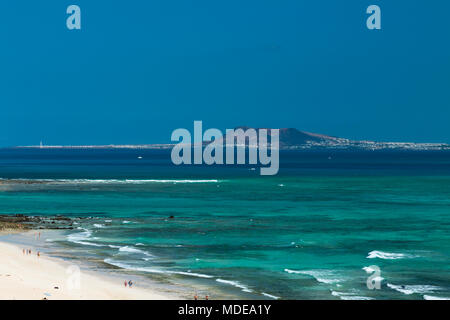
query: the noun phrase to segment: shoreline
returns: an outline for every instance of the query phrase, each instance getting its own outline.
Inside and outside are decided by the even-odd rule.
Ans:
[[[93,270],[85,270],[76,260],[71,262],[56,258],[41,252],[38,256],[36,251],[32,249],[31,254],[25,254],[20,244],[6,242],[0,239],[0,288],[0,300],[158,300],[183,299],[183,297],[159,291],[155,288],[141,287],[136,283],[131,287],[124,285],[124,279],[114,275],[106,275],[101,272]],[[27,231],[23,232],[14,232],[26,237]],[[7,235],[3,231],[0,235]]]
[[[61,271],[64,266],[65,270],[74,264],[85,274],[90,275],[89,283],[94,283],[91,278],[98,278],[109,283],[108,288],[114,283],[116,298],[100,293],[76,297],[64,295],[55,299],[108,299],[189,300],[197,296],[202,300],[207,296],[211,299],[217,300],[226,299],[253,298],[248,296],[243,296],[239,288],[231,288],[231,291],[224,288],[217,287],[205,282],[203,277],[193,278],[185,277],[189,273],[176,277],[169,277],[163,273],[149,274],[144,270],[137,270],[106,262],[103,257],[98,259],[95,252],[90,251],[87,256],[79,247],[74,252],[56,239],[65,238],[71,234],[77,235],[80,231],[82,224],[93,218],[89,216],[79,216],[69,217],[61,215],[52,215],[44,216],[21,214],[0,214],[0,264],[7,265],[3,262],[16,260],[22,269],[28,268],[31,273],[31,269],[36,268],[36,264],[29,264],[30,260],[35,260],[37,252],[40,252],[39,261],[49,261],[60,266],[51,265],[50,270],[59,269],[57,280],[66,282],[69,275]],[[132,280],[134,284],[133,289],[141,289],[141,296],[123,296],[123,291],[116,293],[117,288],[125,288],[124,281]],[[43,299],[35,296],[31,298],[26,294],[22,294],[18,297],[14,296],[7,296],[0,294],[0,300],[11,299]],[[0,267],[0,287],[3,287],[4,279],[1,274],[10,274],[14,268],[10,265],[5,273]],[[22,249],[32,249],[32,257],[23,254]],[[15,252],[13,256],[11,247],[14,247]],[[38,276],[32,275],[33,280]],[[91,293],[96,291],[90,288]],[[96,284],[101,288],[102,284]],[[80,244],[85,245],[82,240]],[[41,288],[45,287],[40,283]],[[91,244],[88,249],[92,249]],[[33,259],[23,259],[24,257]]]

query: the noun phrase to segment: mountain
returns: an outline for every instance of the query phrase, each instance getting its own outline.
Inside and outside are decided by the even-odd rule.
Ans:
[[[279,145],[280,149],[289,149],[293,150],[310,149],[344,149],[367,150],[385,150],[392,149],[415,150],[450,150],[450,145],[442,143],[424,143],[402,142],[379,142],[363,140],[361,141],[347,139],[303,131],[293,128],[281,128],[279,131]],[[254,145],[257,141],[254,139],[246,139],[246,145],[250,144]],[[243,126],[233,129],[236,130],[241,129],[245,131],[252,128]],[[276,133],[267,128],[269,136],[274,136]],[[226,134],[221,140],[226,141]],[[258,133],[259,128],[255,128],[256,132]]]
[[[298,130],[294,128],[283,128],[279,130],[279,144],[280,148],[287,148],[312,144],[330,144],[342,143],[348,141],[347,139],[342,139],[325,135],[317,134]],[[235,132],[240,132],[239,129],[241,129],[245,132],[249,129],[254,129],[258,135],[260,129],[268,130],[268,134],[270,137],[275,136],[276,133],[267,128],[252,128],[244,126],[234,128]],[[255,145],[259,139],[257,136],[256,139],[246,137],[246,145],[250,144]],[[218,140],[226,141],[227,135],[225,134],[222,139]],[[241,135],[235,134],[239,137]],[[244,138],[242,135],[240,139]]]
[[[279,139],[280,147],[286,147],[306,145],[311,143],[316,144],[333,144],[342,143],[348,141],[347,139],[343,139],[325,135],[312,133],[298,130],[293,128],[282,128],[279,132]]]

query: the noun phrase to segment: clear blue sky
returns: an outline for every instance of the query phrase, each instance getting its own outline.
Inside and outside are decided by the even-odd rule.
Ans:
[[[450,142],[450,1],[358,0],[279,0],[163,0],[139,1],[75,0],[33,1],[16,0],[0,2],[0,146],[38,144],[41,139],[47,144],[169,143],[171,131],[179,127],[192,128],[193,120],[203,120],[204,127],[230,128],[242,125],[277,128],[286,127],[350,138],[378,140]],[[382,31],[369,31],[366,27],[366,7],[375,3],[382,8]],[[82,12],[82,31],[69,31],[66,27],[66,7],[71,4],[80,5]]]

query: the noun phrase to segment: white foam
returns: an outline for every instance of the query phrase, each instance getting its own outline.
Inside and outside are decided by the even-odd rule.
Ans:
[[[409,295],[417,293],[418,294],[433,293],[436,291],[442,290],[442,288],[436,286],[428,285],[396,285],[388,283],[387,286],[392,289],[402,293],[406,295]]]
[[[118,262],[108,258],[104,260],[105,263],[116,266],[117,267],[129,270],[137,271],[141,272],[171,274],[177,274],[196,277],[205,278],[213,278],[213,276],[208,275],[204,274],[189,272],[173,271],[169,271],[152,268],[146,267],[140,267],[128,265],[124,263]]]
[[[243,292],[254,292],[246,286],[236,281],[225,280],[223,279],[217,278],[216,281],[221,283],[226,284],[242,289]]]
[[[105,261],[104,262],[108,264],[113,265],[117,267],[129,270],[144,272],[155,273],[164,273],[164,271],[162,270],[152,268],[144,267],[139,267],[128,265],[127,264],[112,260],[112,259],[107,258],[103,260]]]
[[[85,184],[85,185],[90,184],[98,185],[99,184],[138,184],[161,183],[217,183],[220,181],[216,179],[160,179],[17,179],[15,180],[29,181],[44,182],[54,184],[72,184],[76,185]]]
[[[371,273],[375,271],[373,268],[369,267],[363,267],[362,269],[368,273]]]
[[[280,297],[276,296],[263,292],[261,294],[265,296],[276,300],[280,299]]]
[[[77,229],[81,230],[85,230],[82,232],[74,233],[67,236],[67,241],[78,244],[90,246],[103,247],[104,245],[94,243],[90,242],[86,242],[86,240],[89,240],[92,234],[93,233],[89,230],[84,228],[78,227]],[[93,239],[97,239],[99,238],[91,238]]]
[[[94,227],[99,228],[105,228],[105,225],[101,224],[93,224]]]
[[[191,276],[203,278],[213,278],[213,276],[209,275],[196,273],[190,272],[183,272],[171,271],[167,271],[167,273],[176,274]]]
[[[89,230],[84,228],[79,227],[76,229],[81,230],[85,230],[82,232],[74,233],[67,236],[67,240],[71,242],[84,240],[89,239],[92,234],[93,233]]]
[[[82,241],[71,241],[71,242],[83,245],[94,246],[98,247],[102,247],[105,245],[102,245],[90,242]]]
[[[332,289],[331,293],[333,296],[337,296],[338,297],[342,300],[374,300],[374,298],[367,297],[363,296],[359,296],[354,293],[349,292],[345,292],[333,291]]]
[[[414,258],[418,256],[408,254],[398,253],[393,253],[378,251],[370,251],[367,257],[368,259],[372,259],[376,258],[392,260],[399,259],[410,258]]]
[[[216,183],[220,181],[215,179],[205,180],[170,180],[172,179],[164,180],[159,180],[152,179],[148,180],[126,180],[126,183]]]
[[[362,296],[341,296],[340,298],[343,300],[374,300],[374,298]]]
[[[362,269],[368,273],[372,273],[376,271],[377,270],[375,270],[369,266],[370,267],[363,267]],[[380,276],[376,276],[378,277],[373,277],[372,280],[380,283],[384,280],[384,278]]]
[[[349,293],[334,291],[332,289],[331,294],[334,296],[338,296],[338,297],[347,295],[351,295],[353,294]]]
[[[427,295],[425,295],[422,297],[426,300],[450,300],[450,298],[446,297],[439,297]]]
[[[153,255],[145,251],[135,248],[128,246],[122,246],[124,247],[120,247],[119,251],[121,252],[125,252],[136,253],[143,254],[147,256],[153,256]]]
[[[300,274],[312,276],[314,278],[319,282],[329,284],[333,284],[337,283],[342,282],[342,279],[337,279],[331,270],[295,270],[285,269],[284,271],[291,274]]]

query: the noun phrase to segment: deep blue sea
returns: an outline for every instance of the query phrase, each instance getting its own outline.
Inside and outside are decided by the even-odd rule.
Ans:
[[[281,167],[278,176],[260,176],[258,168],[246,166],[173,166],[170,161],[170,152],[162,150],[102,149],[95,150],[31,149],[0,149],[0,179],[21,179],[21,181],[0,183],[0,214],[59,215],[91,218],[77,220],[74,230],[61,232],[47,242],[73,256],[94,261],[104,267],[127,270],[147,278],[188,284],[215,298],[225,297],[267,299],[417,299],[450,298],[450,152],[357,152],[329,151],[325,152],[285,151],[280,154]],[[367,279],[378,266],[380,273],[374,280],[380,282],[380,289],[368,289]]]

